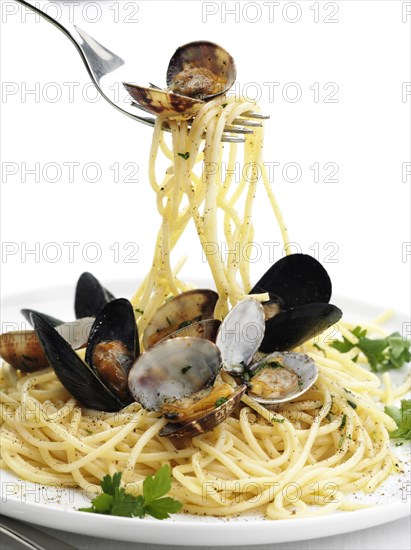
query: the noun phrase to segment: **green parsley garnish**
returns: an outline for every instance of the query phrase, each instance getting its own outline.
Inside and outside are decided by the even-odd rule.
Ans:
[[[220,406],[229,400],[225,397],[219,397],[215,402],[215,408],[219,407]]]
[[[191,325],[191,321],[187,321],[189,320],[181,322],[178,328],[181,329],[190,325]]]
[[[222,106],[223,109],[229,104],[227,103],[223,103]]]
[[[107,474],[101,482],[101,487],[103,492],[92,500],[92,506],[89,508],[80,508],[79,511],[117,516],[130,517],[138,517],[142,518],[146,515],[150,515],[157,519],[167,519],[170,513],[178,512],[182,507],[182,503],[170,497],[164,497],[171,488],[171,469],[166,463],[154,476],[148,476],[143,483],[143,495],[134,496],[127,494],[121,486],[121,472],[115,473],[112,478]]]
[[[135,308],[135,312],[137,313],[144,314],[144,311],[138,308]]]
[[[273,360],[271,361],[262,361],[254,370],[254,367],[251,373],[251,376],[254,376],[260,373],[263,369],[270,368],[275,369],[284,367],[285,366],[278,361]]]
[[[405,399],[401,401],[401,409],[394,406],[385,406],[385,413],[389,415],[394,420],[397,425],[397,430],[390,432],[390,438],[396,438],[400,439],[411,440],[411,399]]]
[[[347,400],[348,405],[352,407],[354,409],[358,408],[357,407],[356,403],[353,402],[349,400]]]
[[[187,374],[185,373],[189,371],[187,370],[189,370],[193,367],[190,365],[187,366],[182,368],[181,370],[182,374]]]
[[[166,320],[169,326],[173,325],[172,324],[172,323],[168,316],[166,316]]]
[[[367,358],[372,371],[376,372],[380,371],[384,371],[396,368],[401,368],[403,364],[411,360],[410,341],[402,338],[399,332],[395,332],[385,338],[375,339],[366,338],[367,331],[358,325],[350,332],[358,338],[358,344],[353,344],[344,337],[343,341],[335,340],[329,345],[342,353],[346,353],[354,348],[358,348]]]
[[[272,417],[271,420],[272,423],[284,423],[285,419],[284,418],[282,419],[276,417]]]
[[[342,434],[340,438],[338,444],[338,448],[341,448],[345,440],[345,434]]]
[[[342,430],[343,430],[346,424],[347,419],[347,415],[345,414],[344,413],[342,419],[339,429]]]
[[[190,157],[190,153],[188,152],[184,152],[186,153],[178,153],[178,157],[179,156],[185,160],[186,160]]]

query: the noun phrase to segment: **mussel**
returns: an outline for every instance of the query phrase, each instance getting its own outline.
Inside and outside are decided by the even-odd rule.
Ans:
[[[132,305],[128,300],[121,298],[109,302],[97,316],[91,329],[87,345],[85,361],[82,361],[72,348],[48,321],[41,314],[32,313],[32,321],[38,338],[49,362],[64,387],[81,403],[90,408],[107,411],[117,411],[131,402],[132,398],[128,390],[128,373],[139,352],[137,329]]]
[[[260,352],[269,353],[274,351],[291,350],[319,334],[337,322],[342,316],[341,310],[334,305],[328,303],[331,297],[332,286],[330,278],[322,265],[314,258],[305,254],[292,254],[281,259],[274,264],[269,269],[251,290],[250,294],[268,293],[270,297],[269,301],[263,304],[266,318],[265,327],[265,334],[260,346]]]
[[[84,272],[78,280],[75,293],[75,303],[74,305],[76,318],[91,317],[96,317],[106,304],[115,299],[113,294],[102,286],[95,276],[88,272]]]
[[[144,87],[129,83],[122,83],[137,104],[146,111],[164,118],[177,119],[189,119],[197,113],[205,101],[225,93],[234,84],[236,76],[236,70],[233,58],[224,48],[213,43],[205,41],[195,41],[178,48],[171,58],[167,71],[167,90],[162,90],[155,87]]]
[[[65,322],[52,316],[29,309],[22,309],[21,313],[31,325],[33,313],[40,316],[58,331],[61,336],[76,350],[86,346],[87,342],[94,319],[104,306],[115,298],[92,274],[86,272],[81,275],[76,285],[75,300],[75,312],[77,321]],[[27,372],[33,372],[49,366],[48,360],[34,331],[30,330],[16,331],[0,335],[0,357],[15,368]]]

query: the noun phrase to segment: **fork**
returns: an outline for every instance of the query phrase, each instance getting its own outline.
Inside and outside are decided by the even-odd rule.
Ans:
[[[120,83],[121,79],[115,76],[120,67],[125,68],[125,61],[116,54],[108,49],[76,25],[65,26],[37,7],[24,0],[15,0],[20,4],[32,10],[57,28],[71,41],[77,50],[85,66],[92,81],[103,98],[118,111],[143,124],[153,127],[155,123],[155,117],[137,115],[135,111],[136,107],[143,110],[141,106],[132,101],[122,106],[110,99],[108,91],[112,81]],[[269,116],[250,111],[235,119],[232,124],[225,126],[222,141],[240,143],[246,141],[242,135],[254,133],[252,128],[262,126],[260,119],[270,118]],[[162,126],[165,131],[171,131],[165,121]],[[241,134],[235,137],[230,134]]]

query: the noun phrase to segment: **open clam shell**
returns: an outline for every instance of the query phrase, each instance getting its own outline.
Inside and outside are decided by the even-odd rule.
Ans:
[[[173,119],[180,120],[188,119],[197,114],[204,102],[197,99],[188,97],[168,91],[140,86],[130,83],[122,83],[134,101],[143,107],[149,112],[156,116]]]
[[[24,372],[33,372],[49,366],[49,362],[46,356],[34,330],[29,330],[25,331],[14,331],[0,335],[0,357],[14,368],[18,369]],[[84,318],[76,321],[58,324],[54,326],[57,332],[64,338],[73,349],[79,349],[86,346],[89,335],[94,319],[92,318]],[[24,310],[31,323],[31,314],[43,315],[31,310]],[[51,325],[50,320],[58,321],[54,318],[49,316],[43,316]]]
[[[206,339],[191,337],[179,338],[164,340],[141,355],[131,368],[129,375],[129,389],[135,400],[148,410],[160,411],[163,403],[188,396],[208,386],[212,385],[220,369],[221,363],[221,355],[216,345]]]
[[[200,321],[194,322],[180,329],[165,337],[165,339],[171,339],[179,337],[196,337],[203,338],[215,343],[219,327],[220,327],[221,323],[218,319],[207,319]]]
[[[167,72],[167,85],[173,92],[194,98],[206,100],[225,93],[234,84],[236,77],[236,69],[234,59],[225,49],[218,45],[207,41],[196,41],[183,45],[177,49],[170,60]]]
[[[49,366],[48,360],[34,331],[30,330],[28,331],[16,331],[5,333],[0,336],[0,355],[2,359],[16,369],[19,369],[25,372],[33,372]]]
[[[293,400],[303,394],[314,384],[318,377],[318,368],[312,359],[306,354],[291,352],[276,352],[269,355],[259,362],[254,364],[248,369],[251,377],[250,382],[251,386],[248,391],[249,396],[259,403],[266,405],[273,405]],[[286,375],[286,379],[279,377],[276,381],[279,387],[290,383],[288,374],[291,370],[299,378],[294,390],[281,397],[273,398],[265,398],[253,393],[253,376],[257,376],[258,373],[267,366],[272,362],[276,364],[277,360],[286,369],[282,369],[279,365],[279,371],[284,370],[290,371],[283,373]],[[276,390],[275,385],[272,390]]]
[[[233,307],[224,319],[218,332],[216,343],[221,352],[223,369],[229,372],[236,373],[242,373],[244,369],[250,362],[252,358],[259,348],[264,336],[265,328],[265,318],[263,306],[256,300],[252,298],[248,298],[241,301]]]
[[[202,416],[190,422],[183,424],[169,423],[160,431],[159,435],[176,438],[191,437],[204,433],[212,429],[221,423],[233,413],[239,404],[242,396],[246,390],[246,385],[242,385],[235,389],[235,393],[226,401],[212,410],[207,412]]]
[[[214,314],[215,305],[218,299],[218,294],[212,290],[206,289],[197,289],[185,292],[178,295],[169,300],[155,312],[144,331],[142,341],[143,345],[146,350],[155,344],[177,331],[188,326],[192,323],[212,318]]]

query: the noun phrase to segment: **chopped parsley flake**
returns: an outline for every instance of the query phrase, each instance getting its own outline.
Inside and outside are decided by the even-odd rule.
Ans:
[[[184,159],[185,160],[186,160],[190,157],[190,153],[188,152],[184,152],[186,153],[178,153],[178,156]]]
[[[220,406],[229,400],[227,398],[222,396],[223,397],[218,398],[215,402],[215,408],[216,408]]]

